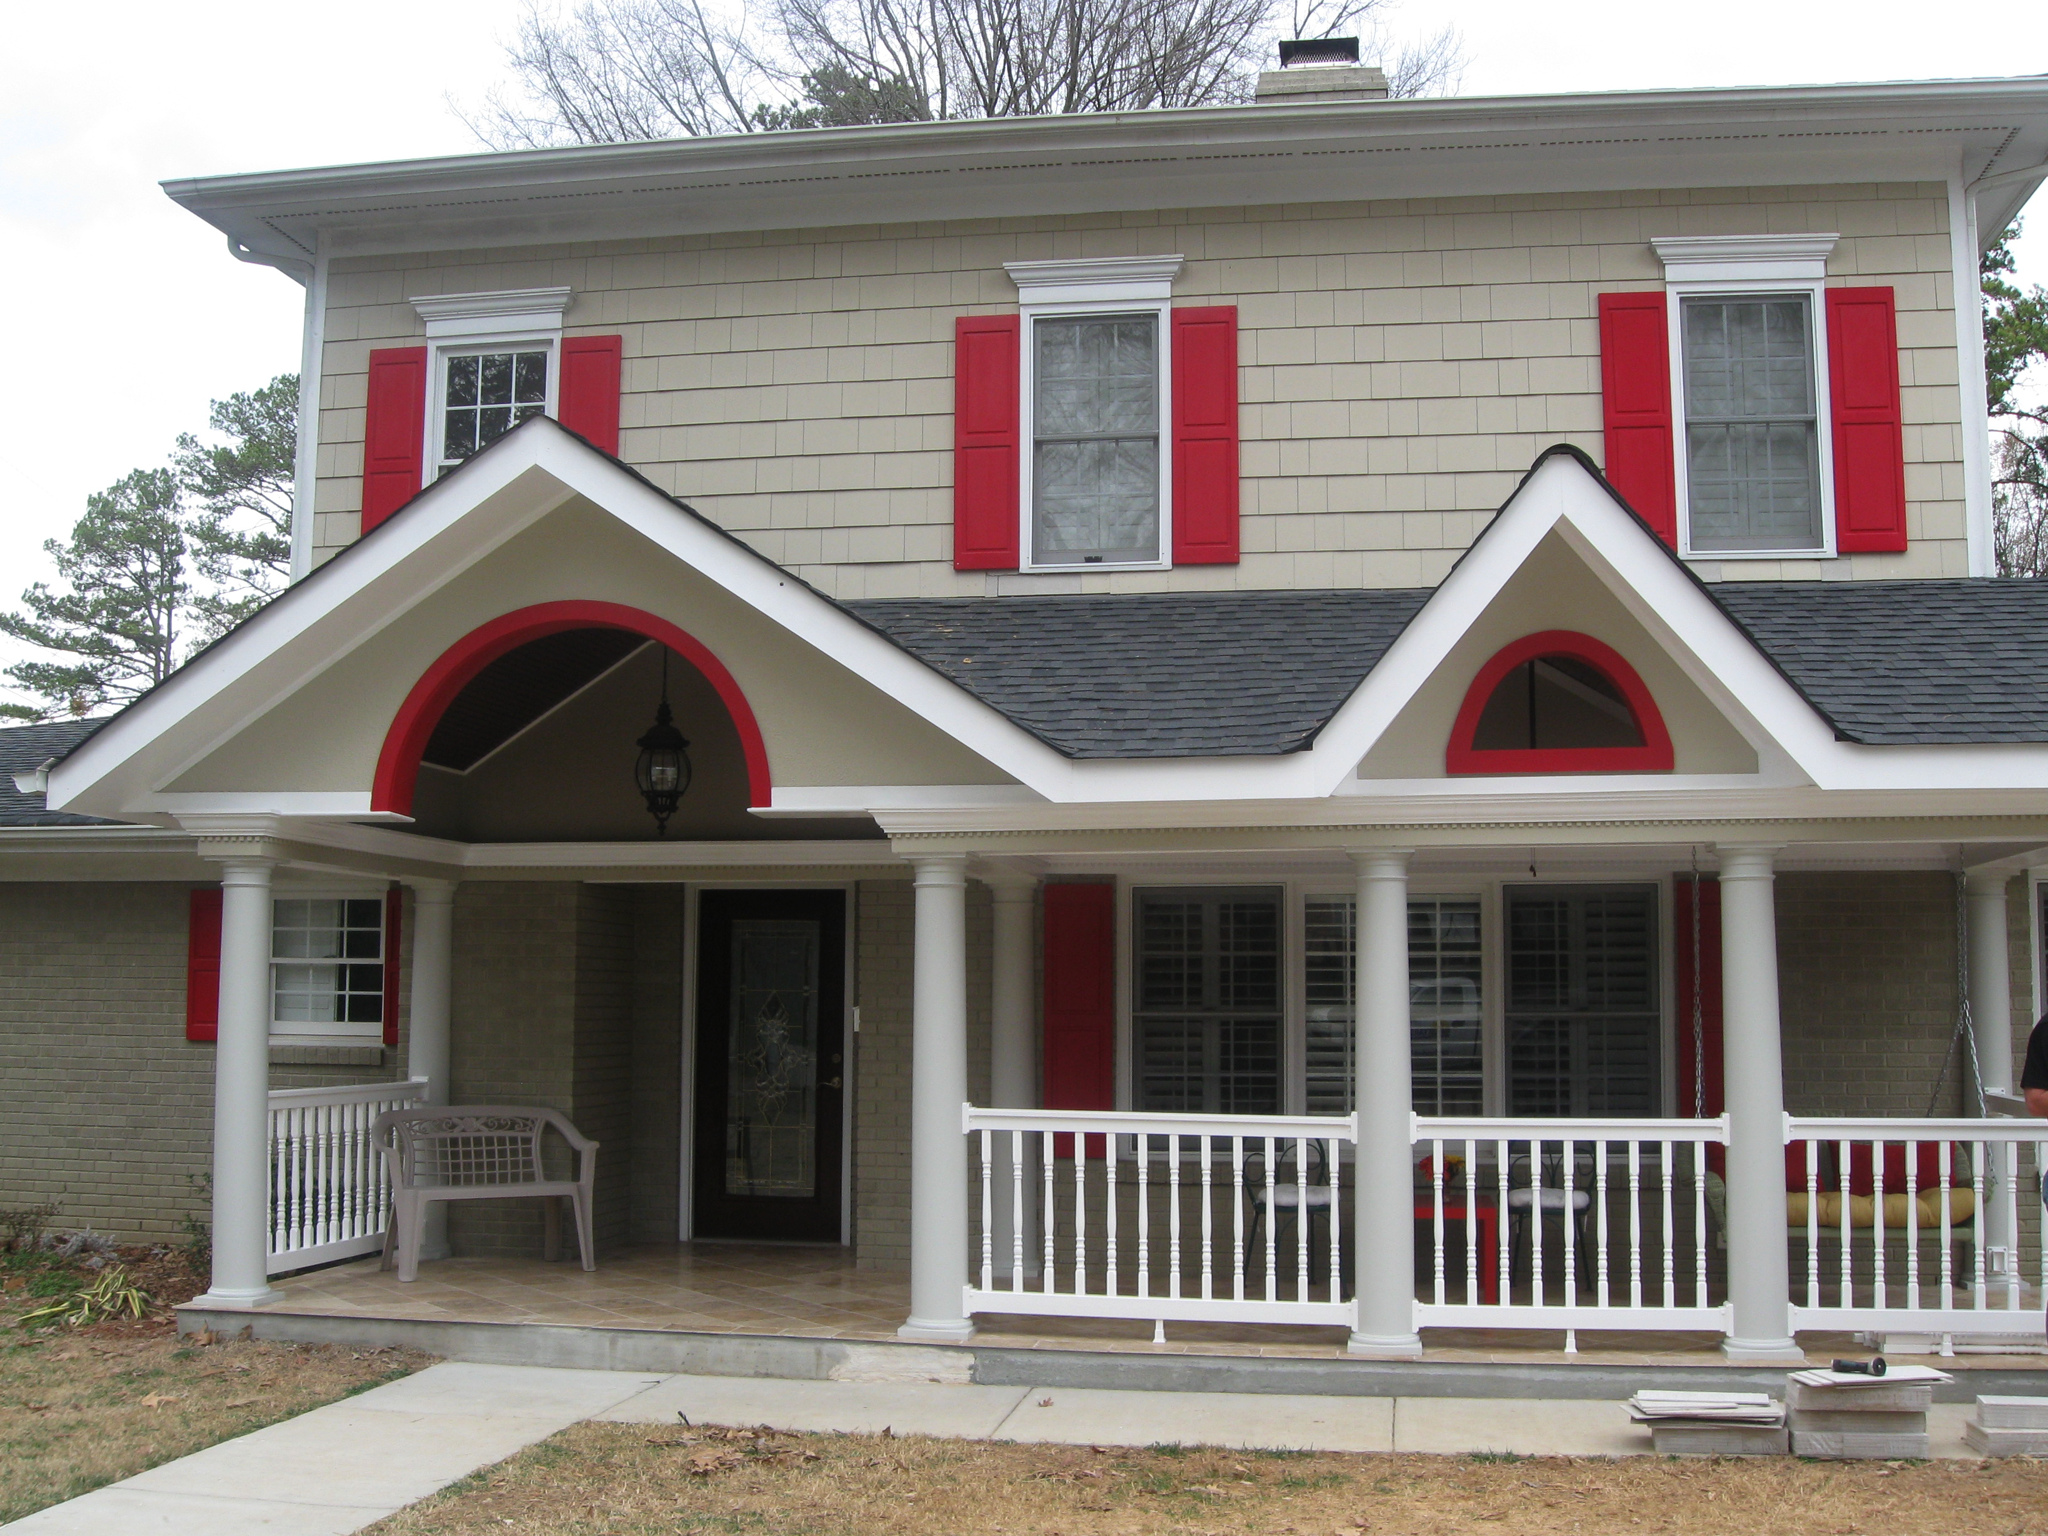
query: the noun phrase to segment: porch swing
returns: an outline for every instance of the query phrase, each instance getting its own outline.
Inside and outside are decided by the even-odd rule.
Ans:
[[[1838,1147],[1834,1143],[1794,1141],[1785,1148],[1786,1220],[1788,1231],[1804,1236],[1809,1229],[1809,1175],[1819,1228],[1840,1231],[1845,1198],[1850,1229],[1878,1228],[1878,1190],[1891,1185],[1893,1192],[1883,1195],[1883,1230],[1951,1232],[1968,1224],[1976,1213],[1976,1197],[1961,1146],[1954,1147],[1945,1177],[1940,1166],[1940,1143],[1917,1143],[1909,1195],[1906,1144],[1883,1144],[1881,1164],[1867,1144],[1850,1145],[1845,1195]],[[1974,1034],[1969,987],[1967,879],[1956,873],[1957,1018],[1923,1117],[1933,1118],[1960,1044],[1968,1051],[1979,1116],[1986,1113],[1985,1089]],[[1689,936],[1693,1119],[1707,1119],[1702,881],[1697,847],[1693,848],[1689,878]],[[1715,1225],[1715,1248],[1726,1249],[1726,1185],[1721,1169],[1710,1167],[1706,1177],[1707,1203]]]

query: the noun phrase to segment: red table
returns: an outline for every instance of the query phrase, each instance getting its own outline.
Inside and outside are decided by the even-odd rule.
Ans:
[[[1478,1234],[1481,1251],[1479,1277],[1483,1304],[1492,1305],[1498,1302],[1499,1274],[1499,1244],[1498,1211],[1493,1206],[1480,1206],[1470,1213]],[[1466,1229],[1467,1207],[1446,1205],[1442,1212],[1447,1240],[1454,1229],[1462,1235]],[[1429,1243],[1433,1244],[1435,1212],[1433,1204],[1419,1203],[1414,1206],[1415,1221],[1429,1225]],[[1463,1269],[1452,1270],[1447,1259],[1446,1270],[1447,1285],[1463,1277]]]

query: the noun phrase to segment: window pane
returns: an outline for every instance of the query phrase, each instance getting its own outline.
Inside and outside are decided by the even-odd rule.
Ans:
[[[447,359],[441,454],[443,472],[480,450],[521,422],[542,412],[545,406],[548,353],[538,350],[458,356]]]
[[[1045,319],[1035,322],[1033,559],[1047,564],[1153,560],[1159,557],[1159,411],[1157,323],[1154,316]]]
[[[344,1035],[366,1033],[383,1022],[383,899],[282,898],[273,902],[272,975],[272,1021],[295,1031]]]
[[[1466,898],[1424,898],[1409,903],[1409,955],[1413,1108],[1420,1114],[1477,1114],[1483,1109],[1483,1028],[1479,902]],[[1307,1109],[1312,1114],[1347,1114],[1352,1109],[1354,903],[1333,898],[1306,903]]]
[[[1810,303],[1804,294],[1750,299],[1685,299],[1681,310],[1691,544],[1701,550],[1809,549],[1821,546],[1818,438]]]
[[[1657,994],[1656,893],[1653,887],[1520,887],[1507,893],[1509,1108],[1516,1115],[1641,1115],[1657,1113],[1659,1015]]]
[[[1140,892],[1138,897],[1135,1040],[1137,1093],[1140,1105],[1147,1110],[1240,1113],[1277,1113],[1280,1107],[1280,926],[1278,893],[1261,888],[1209,891]]]

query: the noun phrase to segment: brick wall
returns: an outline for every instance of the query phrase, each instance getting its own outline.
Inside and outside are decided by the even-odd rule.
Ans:
[[[681,1069],[685,895],[681,885],[631,886],[632,954],[631,1111],[631,1237],[636,1243],[676,1242],[680,1187]]]
[[[1831,281],[1893,286],[1898,294],[1911,552],[1819,562],[1732,561],[1700,567],[1732,577],[1965,575],[1960,401],[1945,188],[1899,185],[1629,191],[1107,214],[738,234],[339,259],[332,263],[323,371],[314,544],[321,559],[357,537],[367,359],[371,348],[419,340],[412,295],[568,285],[568,330],[624,335],[623,456],[657,483],[837,598],[972,595],[1009,590],[1414,586],[1439,581],[1544,446],[1566,440],[1602,455],[1596,297],[1601,290],[1662,286],[1654,236],[1839,230]],[[1005,260],[1171,253],[1186,255],[1176,301],[1239,306],[1244,557],[1241,565],[1087,576],[987,577],[950,568],[954,317],[1016,309]]]
[[[1786,1106],[1793,1114],[1924,1116],[1954,1029],[1958,998],[1954,877],[1943,871],[1786,872],[1777,879],[1777,915]],[[1951,1064],[1936,1113],[1963,1114],[1962,1082],[1969,1072],[1966,1059]]]

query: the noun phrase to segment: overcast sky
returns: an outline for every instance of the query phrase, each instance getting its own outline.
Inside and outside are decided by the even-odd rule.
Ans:
[[[354,0],[340,6],[201,0],[181,6],[117,0],[89,7],[12,6],[0,69],[0,277],[17,313],[12,365],[0,371],[0,604],[48,571],[41,541],[67,532],[89,492],[164,458],[177,432],[202,428],[208,401],[298,367],[302,290],[277,272],[234,262],[217,233],[169,203],[156,184],[165,178],[465,152],[479,147],[443,98],[472,98],[499,75],[500,43],[518,13],[517,0]],[[1708,27],[1692,9],[1644,7],[1638,0],[1468,0],[1439,8],[1408,0],[1396,23],[1420,30],[1455,21],[1467,39],[1466,94],[1966,77],[2048,72],[2048,4],[2002,8],[1996,26],[1970,26],[1966,15],[1893,0],[1847,8],[1837,0],[1722,0]],[[2021,250],[2023,278],[2048,282],[2048,214]]]

